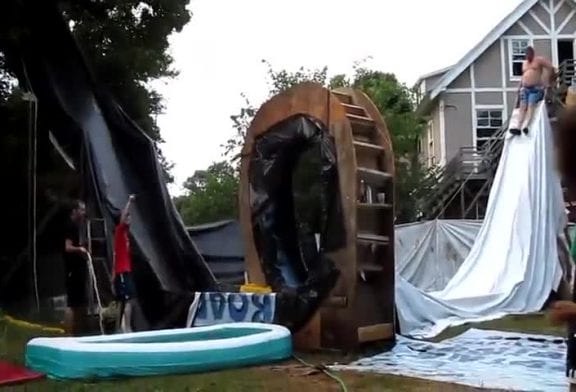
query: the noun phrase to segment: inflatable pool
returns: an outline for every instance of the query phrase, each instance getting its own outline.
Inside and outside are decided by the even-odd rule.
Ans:
[[[26,364],[29,368],[47,374],[49,378],[76,379],[110,378],[128,376],[145,376],[200,372],[267,363],[288,358],[292,353],[291,335],[287,328],[276,325],[253,323],[234,323],[198,328],[151,331],[126,334],[90,337],[36,338],[28,342],[26,350]]]

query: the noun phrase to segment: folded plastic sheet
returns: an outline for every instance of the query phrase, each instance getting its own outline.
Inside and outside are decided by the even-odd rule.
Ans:
[[[551,130],[545,106],[540,104],[535,113],[528,136],[507,137],[491,190],[485,219],[469,254],[456,273],[441,291],[426,292],[399,275],[396,292],[397,306],[401,332],[408,335],[423,337],[434,336],[447,327],[498,318],[511,313],[526,313],[540,310],[552,291],[558,289],[562,276],[556,237],[561,234],[566,224],[566,216],[559,178],[555,170]]]
[[[476,237],[482,225],[482,221],[468,220],[436,220],[399,225],[395,226],[395,240],[396,272],[411,284],[425,292],[436,291],[443,289],[456,272],[468,255],[474,243]]]
[[[131,233],[133,237],[134,269],[139,298],[150,325],[142,327],[168,326],[175,323],[173,317],[185,319],[187,306],[177,306],[177,302],[198,290],[209,290],[215,288],[215,280],[187,233],[167,191],[153,141],[148,138],[93,78],[61,14],[52,1],[27,0],[22,2],[24,15],[28,15],[28,25],[19,49],[26,72],[19,75],[26,83],[26,75],[38,100],[41,132],[51,131],[54,137],[72,149],[77,160],[82,158],[81,149],[85,151],[85,182],[93,193],[104,217],[111,225],[113,217],[124,205],[132,193],[138,194],[131,213],[132,218]],[[181,308],[183,313],[177,316],[172,313]]]
[[[251,209],[255,243],[267,282],[274,290],[281,293],[279,307],[286,310],[279,312],[282,316],[282,324],[296,329],[305,323],[335,284],[338,274],[333,262],[325,255],[345,246],[345,234],[339,197],[339,184],[334,140],[319,121],[304,115],[296,115],[281,121],[255,140],[250,161],[249,176],[251,191]]]

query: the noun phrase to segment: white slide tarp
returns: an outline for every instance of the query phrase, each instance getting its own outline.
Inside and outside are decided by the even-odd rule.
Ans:
[[[483,221],[471,220],[435,220],[399,225],[395,229],[395,248],[396,272],[414,286],[426,292],[442,290],[456,273],[462,263],[470,252]]]
[[[428,291],[412,284],[401,274],[397,274],[396,300],[401,333],[417,337],[433,337],[448,327],[466,323],[484,321],[501,317],[507,314],[539,311],[552,291],[558,288],[562,275],[557,246],[557,237],[562,231],[567,221],[559,178],[555,170],[551,129],[545,106],[541,103],[535,112],[529,135],[511,137],[508,133],[490,194],[486,215],[475,241],[467,257],[442,290]]]

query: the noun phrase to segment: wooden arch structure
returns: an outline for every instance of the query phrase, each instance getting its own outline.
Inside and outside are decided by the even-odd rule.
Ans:
[[[317,120],[331,136],[336,152],[340,209],[344,228],[345,243],[343,247],[327,255],[339,272],[337,282],[309,322],[296,336],[296,343],[305,348],[321,348],[354,349],[365,343],[383,341],[393,342],[395,334],[394,281],[394,159],[390,135],[384,120],[373,102],[362,92],[347,88],[330,91],[316,83],[303,83],[272,98],[259,109],[247,133],[242,153],[240,180],[240,216],[246,251],[246,267],[250,283],[268,284],[262,264],[262,256],[257,247],[253,224],[253,195],[251,171],[251,158],[255,152],[257,141],[278,123],[297,115],[305,115]]]

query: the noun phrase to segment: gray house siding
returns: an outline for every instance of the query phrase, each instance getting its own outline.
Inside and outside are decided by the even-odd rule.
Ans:
[[[507,100],[508,114],[510,114],[514,108],[518,99],[518,96],[516,91],[510,91],[506,93]]]
[[[448,87],[451,88],[470,88],[471,84],[470,73],[465,71]]]
[[[561,34],[565,34],[574,35],[574,34],[576,30],[576,18],[571,18],[561,31]]]
[[[555,14],[556,21],[564,21],[570,14],[574,8],[566,3],[564,3]],[[576,30],[576,18],[571,18],[568,22],[562,29],[560,32],[562,34],[568,34],[573,35]]]
[[[441,141],[441,129],[440,112],[440,108],[438,105],[433,112],[432,123],[433,127],[434,148],[433,150],[435,162],[438,163],[440,162],[442,153],[441,148],[442,150]]]
[[[550,15],[547,9],[542,6],[542,3],[545,3],[547,7],[550,5],[551,1],[549,0],[544,0],[539,2],[533,7],[531,11],[538,17],[541,22],[545,25],[548,30],[551,26],[551,22]],[[553,2],[557,3],[562,0],[556,0]],[[556,4],[552,4],[552,8],[556,6]],[[567,0],[570,1],[572,0]]]
[[[475,87],[478,88],[502,87],[501,57],[500,52],[500,42],[498,41],[490,47],[474,64]]]
[[[440,110],[439,105],[436,105],[429,115],[429,124],[431,124],[431,135],[433,142],[432,149],[430,152],[429,141],[429,131],[425,132],[422,138],[421,147],[421,157],[425,163],[440,164],[442,152],[441,149],[441,131]]]
[[[521,16],[515,16],[517,21],[508,28],[504,28],[505,32],[480,54],[475,57],[472,64],[455,77],[450,84],[444,85],[446,89],[437,95],[434,105],[429,112],[434,128],[434,149],[438,163],[443,151],[446,163],[458,153],[461,147],[473,146],[475,141],[477,116],[484,110],[483,116],[493,116],[485,112],[501,110],[504,123],[516,105],[519,77],[511,74],[512,69],[510,55],[513,40],[529,40],[538,54],[548,58],[558,67],[558,40],[573,40],[576,52],[576,1],[568,0],[541,0]],[[440,116],[440,103],[444,103],[443,116]],[[442,75],[437,75],[433,82],[439,81]],[[458,63],[453,69],[461,70]],[[549,10],[556,10],[552,16]],[[497,37],[490,37],[490,43]],[[463,63],[468,64],[465,56]],[[432,88],[432,82],[426,88]],[[440,124],[444,124],[443,131]]]
[[[543,29],[541,25],[537,22],[531,14],[527,14],[520,19],[520,22],[526,26],[533,34],[538,35],[546,35],[547,31]],[[547,23],[541,19],[543,18],[539,18],[542,23],[544,24]],[[549,24],[549,16],[544,19],[547,19]],[[536,12],[534,12],[534,15],[536,15]]]
[[[426,87],[427,91],[428,90],[434,86],[444,75],[446,73],[442,73],[425,79]]]
[[[471,129],[472,117],[471,107],[472,102],[470,93],[446,93],[444,97],[445,107],[445,131],[446,153],[446,160],[448,161],[457,154],[462,146],[469,146],[473,144],[473,137]]]
[[[505,38],[501,40],[504,44],[504,51],[505,55],[504,68],[506,84],[507,87],[517,87],[518,85],[518,81],[514,80],[512,80],[510,73],[510,42],[509,44],[510,39],[506,38]]]
[[[526,33],[526,31],[519,25],[517,24],[513,26],[503,35],[506,36],[516,36],[525,35]]]
[[[558,10],[555,15],[555,19],[563,21],[565,19],[566,19],[573,9],[574,8],[565,2],[561,6]]]
[[[499,92],[475,92],[475,105],[504,105],[503,98],[503,94]]]
[[[551,40],[549,39],[534,39],[533,44],[533,46],[535,50],[539,55],[544,56],[550,59],[552,56],[552,51]]]

